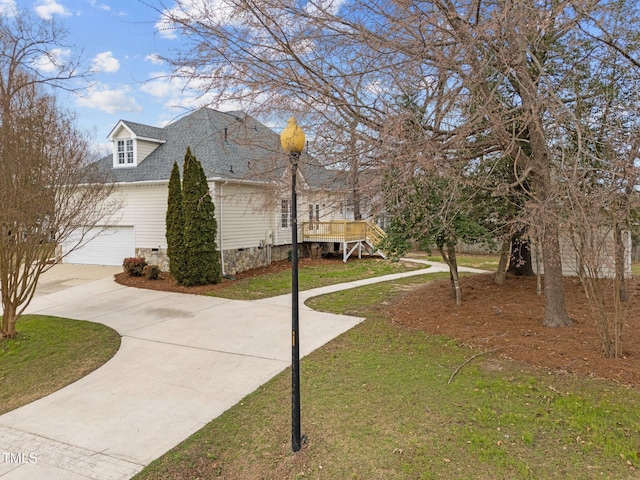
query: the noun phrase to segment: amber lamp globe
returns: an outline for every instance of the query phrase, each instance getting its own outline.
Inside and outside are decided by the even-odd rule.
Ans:
[[[289,118],[287,127],[281,132],[281,145],[285,152],[289,154],[292,153],[299,154],[303,151],[305,144],[305,135],[301,128],[298,126],[296,118],[292,116]]]

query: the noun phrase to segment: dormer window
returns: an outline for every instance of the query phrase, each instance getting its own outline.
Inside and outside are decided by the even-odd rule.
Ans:
[[[108,137],[112,144],[112,162],[113,168],[133,168],[138,166],[142,162],[160,146],[166,142],[161,138],[163,134],[162,129],[135,123],[127,122],[121,120],[111,132]]]
[[[125,140],[117,140],[117,156],[119,165],[134,165],[134,141],[131,139],[127,139]]]

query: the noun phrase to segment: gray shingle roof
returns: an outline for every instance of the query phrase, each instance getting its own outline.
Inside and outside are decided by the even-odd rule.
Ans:
[[[286,173],[288,159],[281,149],[279,135],[263,124],[242,112],[221,112],[207,108],[202,108],[162,128],[154,127],[128,121],[123,121],[137,136],[165,141],[136,167],[113,168],[111,154],[98,161],[100,167],[110,170],[113,181],[120,183],[168,180],[175,160],[182,169],[186,148],[190,147],[191,151],[202,164],[207,178],[269,182],[280,181]],[[335,172],[319,166],[308,156],[303,154],[300,163],[300,170],[310,187],[330,188],[335,189],[340,185]]]
[[[126,125],[132,130],[137,137],[149,139],[164,140],[164,129],[157,127],[150,126],[134,122],[126,121]]]

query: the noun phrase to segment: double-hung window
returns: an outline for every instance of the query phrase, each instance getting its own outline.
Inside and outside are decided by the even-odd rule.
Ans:
[[[286,229],[290,227],[291,221],[291,216],[290,199],[283,199],[281,203],[281,228]]]
[[[133,139],[128,139],[126,140],[118,140],[117,144],[118,164],[121,165],[134,165],[134,158]]]
[[[319,225],[315,225],[320,221],[320,205],[318,204],[309,204],[309,218],[310,228],[312,231],[315,227],[320,228]]]

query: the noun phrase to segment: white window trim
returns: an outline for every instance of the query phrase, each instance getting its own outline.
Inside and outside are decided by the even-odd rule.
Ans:
[[[114,139],[113,144],[113,168],[129,168],[137,166],[137,142],[135,138],[120,138],[118,139]],[[124,156],[125,163],[120,163],[120,155],[119,146],[120,142],[124,142],[125,149],[124,152],[125,158]],[[132,149],[130,152],[132,156],[131,159],[131,163],[127,162],[128,153],[126,147],[127,142],[132,142]]]
[[[314,225],[320,222],[320,205],[311,203],[309,205],[309,217],[310,229],[313,230],[316,225]],[[319,225],[316,226],[319,228]]]
[[[288,198],[284,198],[281,200],[280,217],[280,230],[287,230],[291,229],[292,225],[292,215],[291,200]],[[283,220],[286,220],[286,225],[283,225]],[[286,213],[284,210],[285,204],[287,209]]]

